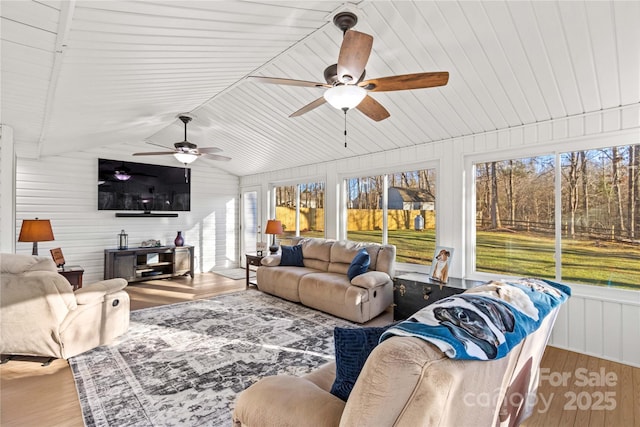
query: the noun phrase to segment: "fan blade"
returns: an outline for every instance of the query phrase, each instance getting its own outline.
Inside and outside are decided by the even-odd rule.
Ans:
[[[366,96],[360,104],[356,108],[364,114],[370,118],[375,121],[380,121],[390,117],[390,113],[378,102],[370,96]]]
[[[204,148],[199,148],[197,149],[199,153],[206,154],[217,153],[222,151],[222,149],[215,147],[202,147]]]
[[[147,152],[135,153],[131,154],[134,156],[138,156],[157,155],[166,155],[173,154],[176,152],[174,151],[166,151],[164,152]]]
[[[209,159],[221,161],[228,161],[233,160],[229,157],[213,154],[205,153],[201,153],[202,156],[204,156]]]
[[[308,104],[297,111],[291,114],[289,117],[297,117],[310,111],[318,107],[326,102],[325,97],[321,97]]]
[[[395,91],[428,88],[446,85],[449,77],[449,72],[432,72],[430,73],[418,73],[392,76],[367,80],[360,83],[360,86],[372,92]]]
[[[309,87],[324,87],[329,88],[332,86],[325,83],[315,82],[282,78],[267,77],[255,76],[249,76],[249,78],[257,80],[258,82],[271,84],[288,85],[292,86]]]
[[[363,73],[372,49],[373,37],[367,34],[351,30],[345,32],[339,55],[337,67],[338,79],[343,83],[355,83]]]

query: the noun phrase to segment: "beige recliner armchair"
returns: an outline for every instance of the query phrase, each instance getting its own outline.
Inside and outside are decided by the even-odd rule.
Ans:
[[[27,255],[7,254],[0,254],[0,353],[7,355],[41,356],[66,359],[101,345],[110,343],[113,339],[126,332],[129,326],[130,299],[125,290],[128,281],[121,279],[112,279],[90,284],[74,292],[66,278],[59,274],[53,261],[48,258]]]

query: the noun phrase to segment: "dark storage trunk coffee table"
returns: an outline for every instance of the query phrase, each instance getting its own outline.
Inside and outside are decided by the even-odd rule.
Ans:
[[[418,311],[431,303],[449,296],[461,293],[468,289],[484,283],[479,281],[449,277],[448,283],[444,284],[430,278],[429,274],[417,273],[405,273],[394,278],[394,320],[405,320]]]

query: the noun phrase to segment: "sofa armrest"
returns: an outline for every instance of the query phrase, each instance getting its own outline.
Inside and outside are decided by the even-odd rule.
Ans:
[[[119,291],[125,288],[128,284],[126,280],[121,278],[114,278],[116,279],[103,280],[86,286],[77,290],[74,293],[76,297],[77,304],[83,305],[103,300],[105,295]]]
[[[279,255],[271,255],[264,257],[261,261],[261,265],[269,267],[276,266],[280,265],[281,257],[281,255],[277,254]]]
[[[236,401],[233,417],[234,426],[246,426],[277,427],[292,426],[301,427],[338,426],[345,406],[345,402],[317,386],[317,385],[303,378],[283,375],[265,377],[254,384],[239,395]]]
[[[362,288],[369,289],[384,285],[390,282],[391,280],[390,276],[387,273],[378,271],[369,271],[355,277],[351,280],[351,284]]]

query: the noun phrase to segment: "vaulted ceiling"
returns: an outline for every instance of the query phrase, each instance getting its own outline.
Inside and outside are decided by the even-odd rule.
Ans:
[[[108,149],[126,156],[138,151],[157,151],[183,139],[183,126],[176,116],[187,111],[197,116],[189,126],[188,140],[201,147],[218,146],[231,162],[199,160],[239,176],[365,154],[640,103],[640,2],[498,1],[364,1],[352,3],[321,1],[2,1],[1,6],[1,123],[12,127],[18,155],[32,157]],[[347,114],[348,148],[344,147],[344,114],[326,104],[294,119],[287,116],[322,95],[322,89],[259,84],[246,77],[252,74],[323,82],[323,69],[336,62],[343,34],[331,22],[335,13],[346,9],[355,12],[359,20],[354,29],[374,36],[373,49],[365,71],[368,78],[427,71],[449,71],[449,84],[439,88],[370,94],[391,112],[388,119],[376,123],[355,109]],[[154,162],[158,157],[135,157],[142,162]]]

